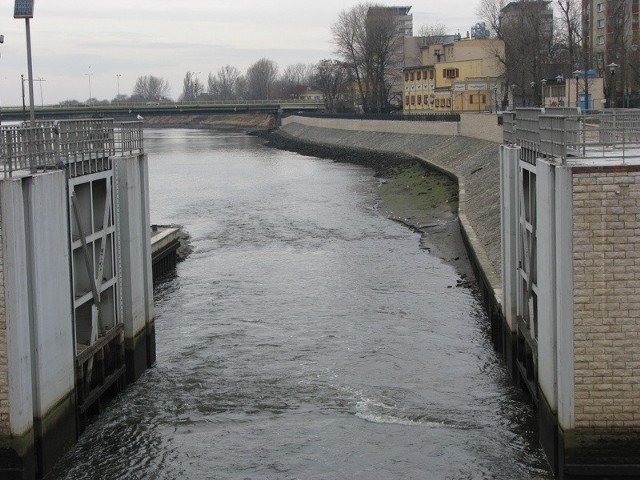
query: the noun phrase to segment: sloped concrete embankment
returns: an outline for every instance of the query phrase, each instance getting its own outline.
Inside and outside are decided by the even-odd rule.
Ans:
[[[496,304],[502,305],[499,169],[499,143],[456,135],[432,135],[350,130],[306,125],[291,120],[280,129],[280,133],[293,139],[310,143],[409,155],[417,157],[432,167],[456,178],[459,186],[459,221],[480,281]]]

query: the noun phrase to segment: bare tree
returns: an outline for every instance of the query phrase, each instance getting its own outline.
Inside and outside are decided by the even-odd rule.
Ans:
[[[581,8],[579,0],[557,0],[557,4],[560,12],[560,24],[559,33],[561,42],[566,45],[568,56],[567,60],[572,70],[578,66],[580,62],[580,46],[582,42]]]
[[[215,76],[209,73],[208,80],[208,93],[213,97],[220,100],[226,101],[238,99],[239,95],[239,89],[240,81],[242,76],[240,71],[235,66],[227,65],[218,70]]]
[[[202,83],[198,79],[196,74],[188,71],[185,76],[183,83],[183,91],[180,98],[181,101],[188,102],[196,101],[200,95],[204,92],[204,87]]]
[[[132,95],[132,99],[143,101],[152,101],[159,102],[164,100],[170,95],[170,87],[167,80],[151,75],[139,76],[135,84]]]
[[[423,46],[428,46],[428,45],[444,43],[448,36],[447,31],[447,27],[443,24],[436,23],[438,24],[429,24],[421,26],[419,30],[419,37],[425,37],[425,41],[420,44]]]
[[[248,98],[254,100],[270,100],[273,92],[273,85],[277,78],[278,68],[276,63],[266,58],[262,58],[248,68],[246,73],[247,91]]]
[[[477,8],[476,13],[480,18],[484,20],[495,37],[504,40],[501,30],[501,21],[500,21],[502,9],[509,3],[507,0],[481,0]]]
[[[366,55],[366,35],[365,20],[370,4],[360,3],[348,11],[344,10],[339,13],[338,20],[332,26],[333,41],[337,48],[337,52],[351,68],[356,82],[361,103],[365,112],[369,111],[368,99],[366,85],[365,59]]]
[[[312,82],[315,66],[311,64],[298,63],[298,64],[287,66],[280,77],[281,90],[283,98],[297,98],[307,90]]]
[[[342,62],[335,60],[326,59],[320,61],[316,67],[315,79],[322,93],[326,110],[330,112],[335,112],[340,104],[344,105],[348,102],[350,95],[350,86],[352,82],[349,66]]]
[[[340,12],[337,22],[332,26],[333,39],[337,48],[337,52],[350,67],[357,85],[364,112],[378,112],[387,110],[389,106],[389,94],[391,87],[398,79],[398,74],[401,70],[401,66],[393,64],[398,61],[398,50],[402,39],[397,33],[397,25],[391,9],[377,5],[361,3],[349,10]]]
[[[541,0],[533,0],[513,2],[508,3],[504,0],[481,0],[478,10],[478,15],[487,23],[498,38],[503,40],[505,44],[504,56],[498,55],[499,60],[505,65],[505,87],[502,91],[507,92],[509,86],[520,91],[522,97],[530,97],[534,104],[541,104],[542,99],[541,80],[546,73],[545,66],[551,62],[555,43],[553,33],[553,13],[547,1]]]

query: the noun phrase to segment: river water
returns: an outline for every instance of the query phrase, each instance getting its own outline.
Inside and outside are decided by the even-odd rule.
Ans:
[[[533,431],[534,413],[507,378],[504,367],[489,343],[485,313],[474,290],[458,285],[457,271],[419,247],[420,236],[378,212],[377,181],[367,169],[265,148],[253,137],[209,131],[167,129],[145,131],[145,147],[149,155],[152,223],[181,223],[191,234],[194,253],[155,289],[157,363],[136,383],[115,399],[85,432],[74,449],[58,465],[49,478],[86,479],[552,479]]]

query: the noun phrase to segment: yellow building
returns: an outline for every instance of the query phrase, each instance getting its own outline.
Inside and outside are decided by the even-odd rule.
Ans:
[[[441,112],[490,111],[494,110],[502,93],[502,84],[501,80],[503,68],[499,60],[504,54],[504,43],[499,40],[471,39],[461,39],[448,44],[433,44],[422,49],[423,66],[404,68],[403,73],[403,90],[404,94],[403,111],[409,114]]]

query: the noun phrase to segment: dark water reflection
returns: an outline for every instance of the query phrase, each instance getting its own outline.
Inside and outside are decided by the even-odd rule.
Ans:
[[[533,413],[511,386],[487,339],[485,315],[473,290],[455,287],[458,276],[452,268],[419,248],[419,236],[377,213],[376,181],[366,169],[264,148],[256,139],[243,136],[189,130],[154,130],[146,132],[146,147],[150,157],[152,216],[153,223],[182,223],[191,233],[195,253],[178,267],[177,274],[156,288],[157,365],[123,393],[88,429],[74,450],[61,462],[51,478],[328,479],[551,479],[532,431]]]

